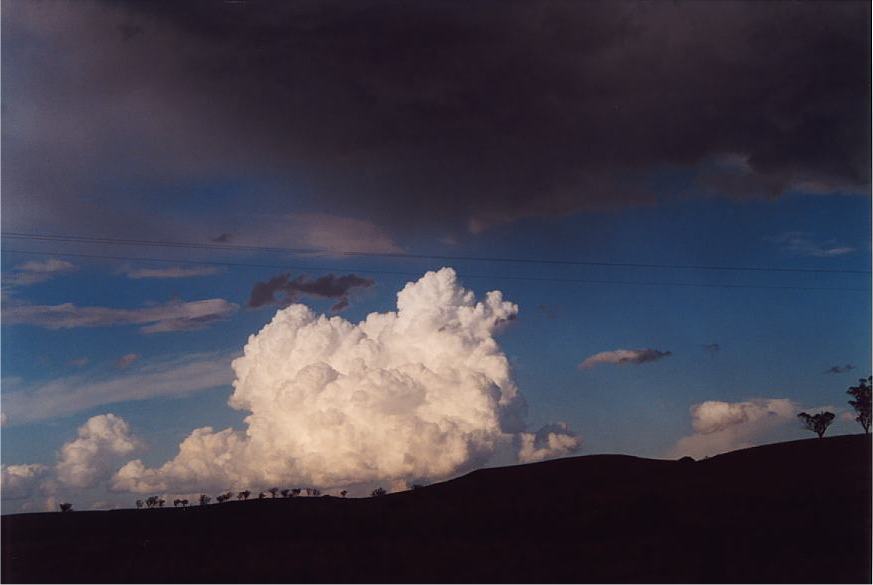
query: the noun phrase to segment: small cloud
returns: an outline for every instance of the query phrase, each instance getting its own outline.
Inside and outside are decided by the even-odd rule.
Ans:
[[[559,307],[555,305],[545,304],[538,304],[537,307],[537,312],[542,315],[549,320],[553,320],[557,319],[558,315],[558,311]]]
[[[720,351],[720,344],[716,343],[712,343],[708,344],[704,344],[702,347],[704,351],[713,357]]]
[[[124,369],[128,367],[138,360],[139,360],[140,356],[134,353],[129,353],[119,358],[115,363],[115,367],[119,369]]]
[[[67,365],[81,368],[87,365],[90,361],[88,357],[80,357],[76,358],[66,361]]]
[[[823,258],[840,256],[854,252],[855,248],[837,243],[834,239],[818,242],[811,238],[808,233],[795,231],[786,233],[767,239],[779,245],[780,249],[787,253],[798,256],[816,257]]]
[[[824,372],[826,374],[839,374],[848,372],[857,368],[851,364],[846,364],[841,366],[837,365],[831,367]]]
[[[598,353],[587,358],[578,366],[581,369],[589,369],[601,364],[616,364],[620,365],[635,364],[641,364],[656,361],[672,355],[672,351],[664,351],[646,348],[648,349],[620,349]]]
[[[375,282],[371,279],[365,278],[352,274],[337,276],[331,274],[314,279],[308,279],[304,274],[292,280],[289,274],[283,274],[272,278],[265,282],[259,282],[254,285],[248,303],[249,307],[255,308],[267,305],[287,305],[293,303],[302,295],[324,298],[337,299],[335,303],[331,310],[338,313],[349,306],[349,296],[355,289],[372,287]]]
[[[186,278],[206,276],[217,274],[222,271],[218,267],[210,266],[184,266],[186,267],[172,266],[174,267],[154,268],[130,268],[123,271],[128,278],[135,279],[159,279]]]

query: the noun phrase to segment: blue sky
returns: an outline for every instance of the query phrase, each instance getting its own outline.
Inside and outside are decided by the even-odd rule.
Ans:
[[[397,292],[429,271],[451,266],[480,302],[493,289],[518,306],[518,313],[490,304],[481,323],[463,320],[434,291],[441,281],[421,284],[449,321],[433,331],[434,355],[468,347],[438,375],[450,379],[455,365],[476,382],[454,403],[423,378],[405,389],[409,398],[426,386],[430,403],[441,403],[441,442],[469,423],[451,470],[575,454],[624,453],[650,457],[702,456],[759,443],[808,437],[794,416],[803,409],[831,408],[838,415],[830,434],[860,432],[849,415],[845,389],[871,373],[871,230],[869,69],[858,55],[869,53],[869,4],[589,3],[566,7],[522,5],[496,13],[484,3],[466,12],[445,4],[409,3],[401,7],[374,2],[330,12],[274,6],[179,7],[95,2],[7,5],[3,20],[2,383],[3,512],[49,508],[65,497],[81,508],[126,505],[151,489],[180,494],[196,489],[184,472],[212,459],[265,459],[264,465],[232,466],[201,478],[205,490],[237,481],[327,482],[313,461],[334,457],[346,447],[300,445],[285,425],[310,403],[288,407],[286,387],[304,383],[292,377],[251,391],[275,404],[231,409],[232,360],[253,339],[270,344],[260,330],[291,301],[355,323],[396,309]],[[512,394],[501,368],[466,358],[503,353],[527,405],[523,429],[491,428],[489,421],[510,407],[477,410],[482,393]],[[358,489],[414,479],[363,449],[334,465],[379,470],[346,477]],[[287,360],[297,369],[329,362],[338,377],[350,376],[342,351],[314,357],[292,343],[252,367],[271,374]],[[374,441],[405,403],[386,381],[386,416],[360,428]],[[384,366],[422,339],[402,338],[369,366],[389,380],[402,369]],[[433,443],[400,453],[420,471],[450,450]],[[207,425],[218,451],[181,455],[180,444]],[[318,416],[347,408],[339,402],[308,417],[298,433],[314,441]],[[764,34],[786,18],[794,22],[791,34]],[[437,348],[446,331],[460,331],[451,348]],[[422,421],[408,412],[410,427],[418,438]],[[266,419],[274,435],[255,427]]]

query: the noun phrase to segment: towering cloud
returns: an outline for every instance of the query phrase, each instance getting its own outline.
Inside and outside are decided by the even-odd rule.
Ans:
[[[575,453],[581,447],[581,438],[571,431],[566,423],[556,423],[542,427],[537,433],[519,433],[520,446],[517,459],[523,464]]]
[[[78,437],[62,446],[56,469],[58,481],[68,486],[83,488],[93,486],[96,482],[109,476],[112,470],[111,461],[119,456],[130,455],[138,446],[138,440],[132,436],[127,422],[112,413],[92,417],[78,429]]]
[[[513,380],[507,359],[493,337],[501,324],[516,317],[517,307],[494,290],[481,301],[460,286],[452,269],[429,272],[397,293],[397,311],[371,314],[357,325],[340,318],[317,315],[301,304],[279,310],[273,320],[247,342],[243,356],[232,362],[236,377],[230,405],[250,412],[245,432],[199,428],[183,441],[177,457],[158,468],[148,469],[138,459],[127,464],[115,475],[114,488],[139,492],[291,484],[332,487],[428,478],[440,479],[467,469],[491,455],[501,445],[509,445],[518,428],[519,410],[523,402]],[[544,437],[551,452],[566,453],[568,439]],[[565,428],[554,435],[570,435]]]

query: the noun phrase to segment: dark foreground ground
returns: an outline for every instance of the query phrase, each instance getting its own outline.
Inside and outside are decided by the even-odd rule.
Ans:
[[[740,451],[693,463],[642,459],[624,456],[588,456],[522,466],[477,471],[459,479],[418,490],[370,499],[304,498],[236,502],[194,508],[13,515],[2,517],[2,581],[7,582],[593,582],[871,582],[871,444],[869,436],[846,436],[778,444]]]

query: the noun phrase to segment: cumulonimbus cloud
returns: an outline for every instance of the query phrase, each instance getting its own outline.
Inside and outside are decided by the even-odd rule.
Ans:
[[[331,274],[309,280],[304,274],[292,280],[289,274],[282,274],[263,282],[259,282],[254,285],[247,306],[254,308],[266,305],[289,305],[303,295],[337,300],[331,310],[337,312],[341,311],[349,305],[349,296],[355,289],[368,288],[374,285],[374,280],[351,274],[337,276]]]
[[[5,303],[2,314],[5,325],[32,325],[49,329],[63,329],[85,327],[101,327],[125,325],[141,325],[140,331],[146,334],[200,329],[220,320],[227,319],[238,310],[238,306],[223,299],[208,299],[197,301],[172,301],[161,304],[131,309],[122,309],[106,307],[81,307],[69,302],[57,305],[35,305],[23,303]]]
[[[693,405],[690,410],[694,434],[684,437],[678,441],[670,454],[678,456],[702,457],[751,446],[766,433],[794,420],[798,410],[797,404],[790,399],[780,398],[761,398],[739,402],[707,401]]]
[[[648,349],[619,349],[601,352],[588,357],[577,366],[581,369],[589,369],[601,364],[616,364],[620,365],[637,364],[641,364],[656,361],[664,358],[670,356],[672,352],[646,348]]]
[[[147,232],[167,224],[141,208],[137,190],[91,201],[83,197],[111,176],[134,181],[145,175],[200,177],[230,168],[264,169],[264,177],[293,177],[303,189],[266,189],[264,194],[245,193],[254,203],[285,211],[306,197],[410,234],[432,223],[477,229],[523,217],[560,214],[658,201],[653,179],[666,168],[686,170],[691,179],[687,195],[773,196],[788,191],[869,193],[869,70],[858,56],[869,50],[870,5],[864,2],[753,3],[524,2],[502,11],[485,4],[374,1],[363,9],[355,3],[248,3],[242,12],[236,3],[10,3],[4,13],[4,35],[10,46],[28,45],[3,63],[16,84],[4,93],[4,115],[9,131],[4,147],[4,227],[67,222],[78,225],[137,229]],[[790,21],[792,34],[770,33]]]
[[[158,468],[149,468],[137,459],[122,467],[113,479],[114,489],[137,492],[186,491],[232,486],[311,485],[325,488],[428,478],[445,478],[481,462],[502,445],[510,445],[518,427],[521,399],[506,357],[493,337],[503,323],[515,318],[518,309],[498,291],[489,292],[481,302],[458,284],[455,271],[445,268],[406,285],[397,295],[397,311],[370,314],[359,324],[317,314],[300,304],[279,310],[271,322],[248,340],[243,356],[232,362],[236,378],[230,406],[250,412],[245,432],[199,428],[182,442],[177,456]],[[538,442],[532,437],[526,453],[537,458],[544,448],[551,454],[569,452],[569,430],[562,427]]]

